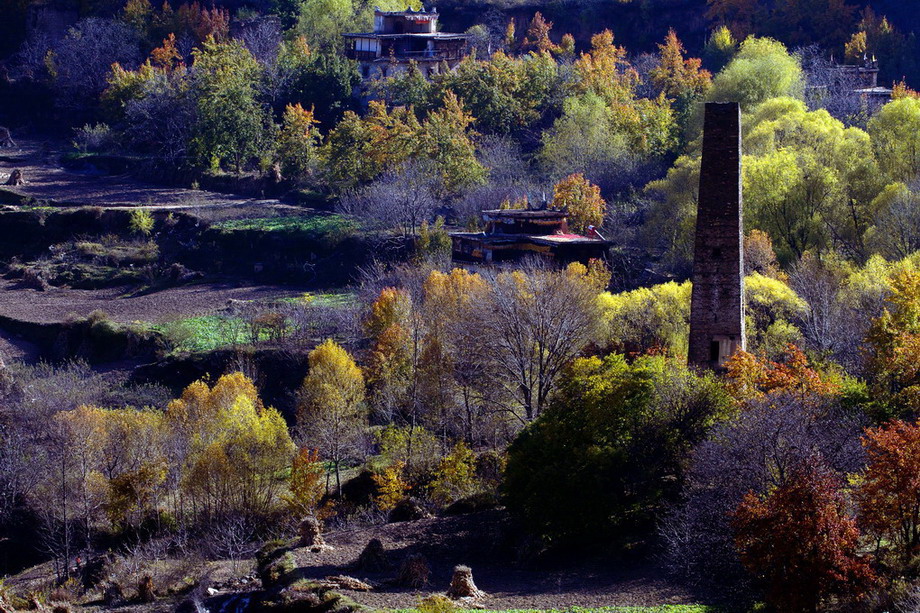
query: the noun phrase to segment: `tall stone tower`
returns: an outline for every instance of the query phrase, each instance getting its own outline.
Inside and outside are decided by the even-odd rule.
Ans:
[[[737,349],[745,349],[743,253],[740,106],[736,103],[710,103],[706,105],[695,244],[688,361],[691,365],[718,370]]]

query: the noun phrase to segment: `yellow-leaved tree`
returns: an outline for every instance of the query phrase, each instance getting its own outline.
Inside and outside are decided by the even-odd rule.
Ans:
[[[586,233],[589,226],[598,227],[603,223],[606,206],[606,201],[601,197],[600,188],[589,181],[580,173],[575,173],[566,177],[555,184],[552,203],[551,207],[568,210],[568,223],[571,230],[580,234]]]
[[[365,398],[365,386],[363,374],[349,353],[332,339],[328,339],[309,353],[309,371],[300,388],[297,411],[297,422],[302,437],[310,446],[314,447],[332,464],[336,479],[337,492],[341,496],[341,483],[340,470],[342,463],[359,455],[366,430],[367,418],[364,402]]]
[[[205,518],[221,517],[233,513],[258,514],[268,512],[284,485],[284,479],[279,476],[289,466],[295,449],[282,416],[273,408],[263,406],[253,382],[240,372],[222,376],[212,387],[202,380],[187,387],[180,398],[170,402],[166,412],[166,418],[181,471],[178,481],[192,511]]]

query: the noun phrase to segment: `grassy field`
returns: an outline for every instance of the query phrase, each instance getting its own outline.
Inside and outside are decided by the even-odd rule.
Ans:
[[[248,319],[225,312],[220,312],[149,325],[150,329],[163,335],[170,343],[172,353],[205,352],[235,346],[245,345],[270,339],[270,331],[266,326],[254,331]],[[328,308],[347,307],[354,304],[356,297],[354,293],[345,292],[337,293],[306,292],[298,296],[280,298],[275,302],[300,305],[313,308]],[[294,331],[289,319],[285,332],[289,334]]]
[[[346,234],[358,228],[357,223],[350,219],[339,215],[331,214],[327,215],[260,217],[219,221],[211,226],[224,232],[243,231],[253,231],[312,234],[316,235],[339,234]]]
[[[193,352],[205,352],[232,346],[246,344],[252,340],[249,326],[243,319],[219,314],[199,316],[153,325],[151,329],[164,335],[172,345],[172,353]]]

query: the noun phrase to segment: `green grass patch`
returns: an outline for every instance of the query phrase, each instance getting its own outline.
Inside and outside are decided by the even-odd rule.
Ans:
[[[311,234],[317,235],[340,234],[346,234],[356,230],[358,226],[355,221],[340,215],[332,214],[328,215],[262,217],[227,220],[214,223],[212,227],[225,232],[242,231],[252,231]]]
[[[251,342],[250,326],[240,318],[212,314],[187,318],[154,325],[150,329],[163,335],[169,344],[173,353],[196,352],[205,352]]]

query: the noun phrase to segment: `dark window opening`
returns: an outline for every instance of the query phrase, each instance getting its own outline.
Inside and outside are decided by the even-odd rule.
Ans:
[[[713,340],[710,345],[710,361],[715,362],[719,362],[720,352],[720,345],[719,341]]]

